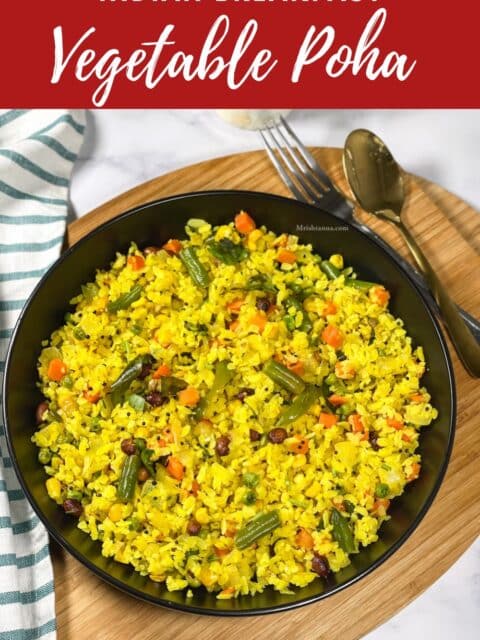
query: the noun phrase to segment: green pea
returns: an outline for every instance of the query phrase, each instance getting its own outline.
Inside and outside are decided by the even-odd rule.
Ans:
[[[244,497],[244,503],[249,506],[255,504],[257,497],[255,491],[251,490],[246,493]]]
[[[375,495],[380,498],[384,498],[388,496],[390,492],[390,488],[387,484],[383,483],[378,483],[375,490]]]
[[[72,489],[67,491],[67,498],[76,500],[81,501],[84,496],[82,491]]]

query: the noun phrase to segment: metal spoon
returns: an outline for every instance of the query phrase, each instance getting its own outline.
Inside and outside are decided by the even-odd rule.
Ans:
[[[455,304],[449,296],[431,266],[429,262],[412,235],[401,219],[401,213],[405,198],[404,186],[400,168],[386,146],[380,138],[368,130],[358,129],[349,134],[345,143],[343,159],[345,173],[352,191],[360,205],[364,210],[395,225],[409,248],[418,266],[422,271],[442,314],[443,320],[459,356],[470,375],[474,377],[480,377],[480,346],[465,325],[459,314]]]

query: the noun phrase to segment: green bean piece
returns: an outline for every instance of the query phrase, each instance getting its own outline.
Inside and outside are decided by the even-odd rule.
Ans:
[[[202,219],[201,219],[192,218],[187,221],[185,228],[186,232],[195,232],[199,231],[202,227],[208,225],[209,223]]]
[[[281,525],[281,521],[277,511],[273,511],[271,512],[261,513],[243,527],[237,534],[235,538],[235,544],[238,549],[242,550],[248,547],[261,537],[268,534]]]
[[[217,242],[210,238],[206,244],[209,251],[215,258],[227,265],[233,265],[239,263],[247,257],[249,252],[241,243],[237,244],[233,243],[229,238],[224,238]]]
[[[137,301],[140,298],[143,291],[143,287],[139,284],[135,284],[128,292],[122,295],[118,298],[116,300],[112,301],[107,304],[107,311],[110,313],[115,313],[120,310],[124,310],[129,308],[133,302]]]
[[[334,508],[331,517],[331,521],[333,528],[333,538],[337,541],[339,545],[347,554],[354,553],[356,549],[354,538],[351,528],[347,519],[342,516],[338,510]]]
[[[308,385],[303,392],[299,394],[287,409],[281,414],[279,419],[277,422],[277,426],[282,427],[290,424],[306,413],[310,408],[318,399],[321,395],[321,390],[317,387],[313,385]]]
[[[273,294],[277,294],[277,289],[266,275],[262,274],[258,274],[251,277],[245,285],[244,289],[248,291],[261,291],[268,292]]]
[[[363,291],[368,291],[373,287],[378,285],[374,283],[366,281],[359,280],[352,278],[346,278],[344,283],[348,286],[356,288]]]
[[[333,280],[339,277],[341,272],[329,261],[328,260],[324,260],[320,263],[320,267],[322,271],[326,274],[329,279]]]
[[[153,464],[150,457],[154,454],[154,450],[147,448],[143,448],[140,453],[140,458],[143,465],[145,467],[152,477],[155,477],[155,470]]]
[[[41,464],[45,465],[49,464],[52,458],[52,452],[47,448],[41,448],[38,453],[38,460]]]
[[[199,260],[194,247],[186,247],[179,252],[179,256],[194,283],[201,288],[207,288],[209,284],[209,276],[204,266]]]
[[[137,477],[141,464],[141,460],[139,454],[135,454],[130,456],[126,456],[122,469],[120,478],[117,489],[117,495],[119,499],[129,501],[133,499],[137,482]]]
[[[297,375],[282,364],[272,359],[265,364],[263,371],[270,379],[291,393],[300,394],[305,388],[305,382]]]

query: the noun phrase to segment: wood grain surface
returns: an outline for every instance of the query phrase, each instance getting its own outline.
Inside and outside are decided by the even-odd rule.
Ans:
[[[458,390],[458,413],[457,434],[449,469],[438,495],[424,520],[402,548],[373,573],[353,586],[321,602],[289,612],[269,616],[241,618],[218,618],[174,612],[137,601],[107,585],[58,547],[53,548],[59,640],[83,640],[89,637],[99,640],[127,639],[202,640],[349,640],[359,638],[388,619],[420,594],[444,573],[469,546],[480,532],[480,501],[477,496],[480,479],[480,398],[478,382],[468,377],[451,348]],[[458,198],[432,183],[408,175],[408,196],[405,219],[454,298],[473,314],[480,315],[480,215]],[[101,223],[134,206],[165,196],[188,191],[222,188],[245,189],[289,195],[263,152],[253,152],[216,159],[181,169],[143,184],[112,200],[71,224],[68,230],[68,243],[72,244]],[[338,149],[315,149],[314,153],[321,164],[342,189],[346,189]],[[407,252],[396,232],[385,223],[357,213],[406,257]]]

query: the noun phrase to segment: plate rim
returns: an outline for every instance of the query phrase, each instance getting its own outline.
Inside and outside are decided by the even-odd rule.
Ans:
[[[450,461],[456,433],[457,411],[457,402],[454,370],[447,343],[431,303],[409,274],[390,256],[376,239],[363,233],[348,222],[340,219],[320,206],[315,206],[292,198],[266,192],[243,189],[210,189],[208,190],[186,192],[163,197],[132,207],[97,226],[64,251],[60,255],[47,269],[28,297],[16,321],[6,352],[2,394],[2,412],[7,446],[16,476],[29,503],[49,534],[60,546],[99,578],[123,592],[145,602],[173,610],[200,615],[209,615],[217,617],[244,617],[273,614],[291,610],[326,599],[362,580],[383,564],[400,549],[417,528],[429,510],[443,482]],[[439,341],[448,376],[451,414],[446,454],[433,489],[412,523],[396,543],[360,574],[325,592],[298,600],[294,602],[268,607],[257,608],[253,607],[247,610],[220,610],[169,601],[163,598],[156,598],[135,589],[95,565],[67,541],[60,532],[55,531],[26,486],[13,446],[7,415],[8,400],[6,390],[10,372],[10,363],[18,332],[32,302],[45,282],[77,248],[97,234],[125,219],[151,207],[174,201],[202,197],[221,197],[241,195],[288,202],[302,208],[315,211],[320,210],[339,226],[345,226],[361,235],[366,240],[378,248],[404,277],[422,300]]]

